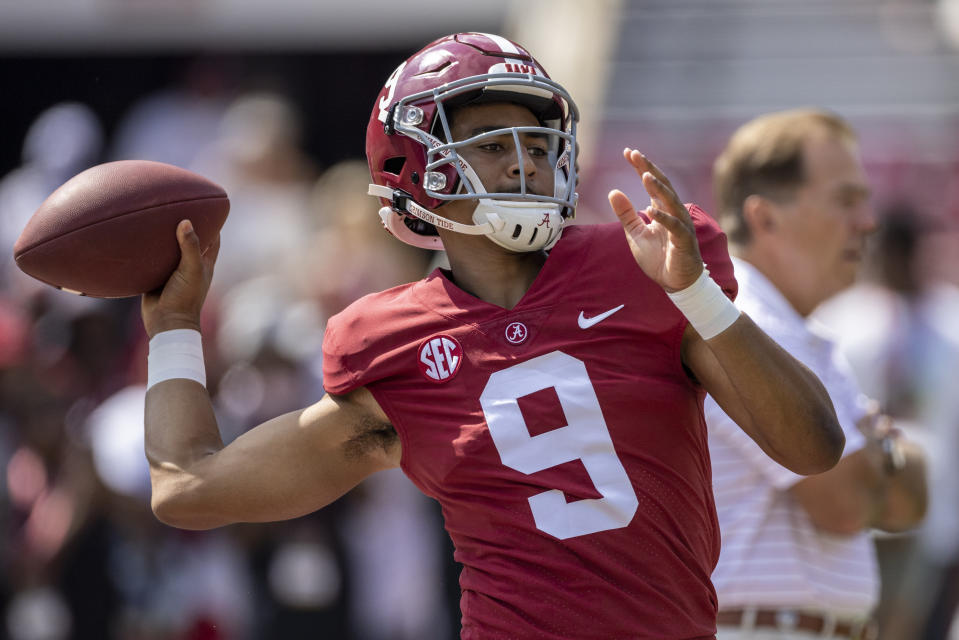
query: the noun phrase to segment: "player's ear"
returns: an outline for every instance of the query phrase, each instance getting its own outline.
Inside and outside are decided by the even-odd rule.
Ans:
[[[753,193],[744,200],[742,208],[742,216],[752,238],[759,238],[776,230],[778,220],[776,203],[766,197]]]

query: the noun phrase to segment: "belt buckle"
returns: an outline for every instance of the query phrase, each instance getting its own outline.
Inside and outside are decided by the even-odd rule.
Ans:
[[[853,640],[877,640],[879,636],[878,630],[878,625],[874,619],[869,618],[862,620],[850,623],[849,637]]]
[[[825,638],[831,638],[836,636],[836,629],[838,622],[836,615],[831,612],[824,612],[822,619],[822,627],[818,634]]]
[[[796,629],[799,623],[799,614],[797,611],[789,609],[781,609],[776,611],[775,618],[777,629],[781,631],[792,631]]]

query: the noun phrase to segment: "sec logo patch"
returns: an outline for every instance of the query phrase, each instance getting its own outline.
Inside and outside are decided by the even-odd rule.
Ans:
[[[420,345],[418,355],[418,364],[421,372],[426,379],[436,383],[445,383],[454,377],[460,369],[463,361],[463,349],[456,339],[449,335],[441,334],[427,339]]]

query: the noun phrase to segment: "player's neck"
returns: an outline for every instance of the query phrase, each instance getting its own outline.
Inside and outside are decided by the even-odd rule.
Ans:
[[[545,252],[515,253],[501,248],[485,238],[477,236],[469,239],[479,241],[463,243],[468,246],[447,246],[447,254],[451,269],[453,282],[460,288],[485,302],[509,309],[517,305],[530,287],[542,268],[547,256]]]

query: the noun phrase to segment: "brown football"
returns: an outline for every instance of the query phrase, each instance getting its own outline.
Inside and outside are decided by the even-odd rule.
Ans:
[[[50,195],[32,216],[14,246],[14,257],[19,268],[34,278],[61,289],[88,296],[110,298],[133,296],[161,288],[178,264],[180,253],[175,234],[176,225],[183,219],[191,220],[204,250],[215,239],[229,212],[229,200],[223,188],[196,173],[169,164],[140,160],[123,160],[94,166],[73,177]]]

